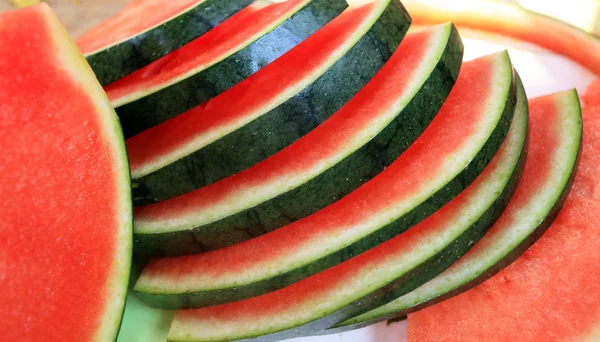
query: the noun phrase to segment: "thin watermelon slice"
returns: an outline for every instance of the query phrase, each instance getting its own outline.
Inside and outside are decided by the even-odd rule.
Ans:
[[[595,281],[600,273],[600,245],[595,237],[600,228],[599,206],[597,201],[569,196],[564,208],[547,232],[513,264],[482,284],[460,295],[409,316],[409,340],[422,342],[446,340],[477,341],[597,341],[600,321],[600,283]],[[532,115],[532,126],[554,124],[556,115],[574,117],[580,106],[571,92],[554,95],[555,107],[545,106]],[[584,126],[582,154],[579,170],[597,169],[597,164],[588,163],[588,156],[595,159],[599,142],[597,129],[599,120],[593,111],[584,108]],[[580,183],[577,176],[571,193],[579,193],[579,186],[586,186],[585,182]],[[539,101],[553,101],[551,97]],[[534,112],[535,104],[531,104]]]
[[[454,22],[459,28],[463,27],[499,33],[525,41],[534,43],[573,60],[595,73],[600,75],[600,39],[584,31],[558,20],[529,11],[517,5],[506,1],[488,0],[456,0],[452,1],[440,0],[402,0],[404,4],[410,13],[415,24],[424,25],[434,25],[449,21]]]
[[[562,93],[535,99],[530,102],[532,117],[531,140],[526,167],[520,183],[504,214],[485,237],[466,255],[441,275],[412,292],[388,304],[342,323],[337,331],[361,327],[381,321],[400,317],[461,293],[486,280],[515,260],[541,236],[554,220],[564,203],[575,175],[575,170],[580,147],[582,124],[577,94],[574,90]]]
[[[582,104],[584,108],[584,128],[586,128],[584,138],[584,152],[581,157],[581,163],[584,167],[579,167],[576,180],[577,185],[570,194],[570,197],[586,200],[600,202],[600,183],[596,180],[600,179],[600,169],[591,165],[595,166],[600,165],[600,154],[596,152],[600,150],[600,120],[594,119],[600,116],[600,78],[592,83],[587,91],[582,98]],[[590,165],[590,167],[585,167],[586,165]]]
[[[0,190],[5,199],[0,207],[0,302],[0,339],[4,341],[103,341],[114,340],[118,331],[127,289],[131,252],[132,218],[129,171],[123,137],[115,114],[93,73],[58,20],[45,3],[36,6],[0,14],[0,46],[4,47],[0,67]]]
[[[463,65],[456,84],[440,112],[416,142],[383,172],[347,196],[315,214],[289,225],[251,240],[212,252],[185,257],[156,259],[150,261],[134,288],[144,301],[158,307],[196,307],[250,297],[286,286],[344,261],[396,236],[430,215],[464,190],[482,171],[496,153],[505,137],[514,112],[515,96],[511,65],[507,53],[499,53]]]
[[[398,0],[375,0],[352,5],[333,21],[275,61],[227,91],[200,106],[177,116],[128,140],[127,144],[134,178],[136,183],[136,197],[147,203],[168,199],[194,190],[246,169],[281,150],[310,131],[342,107],[365,85],[393,54],[408,28],[410,19]],[[124,126],[143,123],[149,127],[159,123],[156,117],[137,119],[121,117]]]
[[[180,255],[220,248],[276,229],[316,212],[351,192],[389,166],[425,129],[439,110],[455,82],[462,62],[462,43],[454,27],[449,24],[421,32],[406,37],[394,56],[364,88],[339,111],[317,128],[285,149],[262,162],[234,176],[169,201],[138,208],[136,222],[136,238],[139,247],[154,255]],[[375,104],[372,100],[375,96],[379,99]]]
[[[257,0],[210,31],[166,56],[135,72],[105,87],[108,96],[119,115],[124,118],[142,115],[161,117],[176,115],[203,103],[231,87],[273,61],[302,41],[339,14],[347,7],[345,0],[293,0],[275,3],[262,0]]]
[[[365,253],[281,290],[247,300],[209,308],[177,311],[168,338],[174,341],[210,341],[239,339],[271,334],[258,340],[270,340],[310,333],[316,329],[326,327],[356,312],[362,312],[381,303],[385,303],[415,287],[439,273],[467,251],[474,241],[478,240],[500,215],[517,184],[525,159],[527,128],[527,101],[521,101],[506,142],[488,166],[472,185],[437,212],[406,232]],[[526,97],[522,90],[518,97]]]
[[[162,0],[138,0],[132,2],[120,12],[84,34],[78,39],[77,43],[102,85],[110,83],[152,62],[186,44],[211,29],[233,14],[250,4],[254,0],[170,0],[166,2]]]

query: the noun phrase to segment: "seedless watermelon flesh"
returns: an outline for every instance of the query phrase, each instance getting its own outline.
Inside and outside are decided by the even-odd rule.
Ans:
[[[597,280],[600,275],[600,242],[597,237],[600,229],[600,205],[588,190],[590,181],[598,184],[598,178],[582,180],[578,175],[575,180],[572,191],[563,209],[547,232],[517,261],[481,285],[461,295],[409,316],[409,341],[422,342],[446,340],[451,341],[460,337],[460,341],[574,341],[598,341],[600,334],[600,284]],[[584,104],[583,115],[583,137],[582,152],[579,170],[585,173],[597,169],[597,164],[589,162],[596,158],[598,145],[600,141],[597,112],[600,107],[597,99]]]
[[[531,118],[531,135],[526,166],[519,185],[505,212],[482,240],[477,244],[462,258],[442,274],[414,291],[384,306],[342,323],[342,325],[363,324],[399,317],[436,303],[465,291],[489,278],[516,259],[542,235],[556,217],[568,194],[574,177],[581,140],[581,114],[578,97],[574,90],[530,100]]]
[[[555,19],[529,11],[507,1],[489,0],[456,0],[452,1],[440,0],[404,0],[403,3],[411,15],[415,25],[434,25],[449,21],[454,22],[459,28],[463,27],[497,33],[533,43],[565,56],[579,63],[593,72],[600,75],[600,39],[577,28]]]
[[[123,138],[117,118],[93,73],[48,6],[42,5],[0,14],[0,46],[4,47],[0,65],[0,191],[6,199],[0,206],[0,311],[0,341],[110,341],[115,339],[120,324],[127,287],[131,255],[132,225],[129,172]]]

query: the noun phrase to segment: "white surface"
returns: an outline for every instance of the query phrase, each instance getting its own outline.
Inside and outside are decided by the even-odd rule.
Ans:
[[[579,92],[583,93],[589,84],[595,77],[586,69],[567,59],[548,52],[522,50],[485,41],[466,38],[462,38],[465,46],[465,61],[503,50],[508,49],[513,64],[521,76],[529,98],[573,88],[577,88]],[[406,321],[388,325],[384,322],[358,330],[334,335],[294,339],[289,341],[298,342],[407,342]]]

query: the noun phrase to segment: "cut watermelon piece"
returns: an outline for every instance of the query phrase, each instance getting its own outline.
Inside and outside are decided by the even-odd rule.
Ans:
[[[600,245],[595,238],[600,228],[599,202],[570,196],[556,220],[544,235],[514,263],[484,283],[460,295],[409,316],[409,340],[421,342],[446,340],[475,341],[479,342],[494,341],[597,341],[599,336],[600,308],[600,282],[594,281],[600,273]],[[582,156],[578,170],[597,169],[597,164],[588,164],[587,156],[597,155],[597,150],[592,147],[600,141],[596,127],[599,117],[584,107],[584,126]],[[546,124],[550,125],[556,115],[552,115],[552,110],[559,112],[561,116],[576,112],[579,106],[572,93],[556,94],[556,107],[538,111],[538,115],[532,115],[532,126]],[[579,186],[587,186],[577,176],[571,193],[579,193]]]
[[[0,14],[0,46],[4,47],[0,67],[0,190],[5,199],[0,207],[0,302],[0,340],[7,341],[102,341],[114,340],[118,331],[127,289],[131,254],[132,216],[129,170],[123,138],[116,115],[91,70],[49,7],[45,3],[32,7]]]
[[[276,153],[309,132],[342,107],[367,83],[392,55],[410,24],[409,18],[398,0],[377,0],[350,7],[326,26],[275,61],[227,91],[204,104],[133,137],[127,141],[133,176],[137,183],[136,197],[152,202],[168,199],[194,190],[246,169]],[[137,124],[144,121],[150,126],[159,123],[136,119]],[[311,55],[310,64],[305,60]]]
[[[383,172],[357,190],[326,208],[304,219],[259,237],[227,248],[192,256],[151,260],[134,287],[144,301],[159,307],[201,306],[255,296],[293,283],[344,261],[396,236],[430,215],[466,188],[482,171],[496,153],[506,135],[514,112],[515,100],[511,64],[507,53],[499,53],[464,64],[455,86],[440,112],[414,144]]]
[[[365,253],[281,290],[240,302],[202,309],[177,311],[168,339],[175,341],[205,341],[228,340],[253,337],[265,334],[273,334],[259,340],[270,340],[310,333],[317,329],[329,326],[355,312],[363,312],[381,303],[387,302],[423,283],[440,272],[462,255],[479,239],[500,215],[514,191],[524,164],[527,132],[527,102],[522,100],[516,110],[515,119],[506,141],[493,160],[472,185],[437,212],[406,232]],[[526,97],[521,87],[520,97]]]
[[[506,1],[486,0],[456,0],[452,1],[440,0],[402,0],[404,4],[410,13],[415,24],[424,25],[434,25],[449,21],[453,22],[460,28],[464,27],[473,29],[489,31],[513,37],[525,41],[534,43],[573,60],[595,73],[600,75],[600,39],[588,33],[570,25],[555,19],[529,11],[517,5]]]
[[[316,212],[351,192],[375,176],[394,161],[425,129],[439,110],[455,82],[462,62],[462,43],[453,25],[444,25],[432,30],[423,31],[405,38],[395,55],[365,87],[339,111],[317,128],[285,149],[262,162],[236,175],[172,200],[138,209],[136,220],[138,246],[150,254],[182,255],[225,246],[271,231]],[[379,99],[375,104],[372,100],[375,96]]]
[[[205,34],[168,55],[137,71],[105,87],[107,94],[118,114],[125,122],[138,116],[161,117],[172,117],[203,103],[233,86],[284,54],[342,12],[347,6],[345,0],[293,0],[276,3],[259,0],[253,3]]]
[[[160,0],[138,0],[131,3],[120,12],[89,31],[78,39],[77,44],[92,67],[101,84],[106,85],[152,62],[186,44],[214,27],[230,16],[253,2],[253,0],[171,0],[167,2]]]
[[[518,188],[504,214],[486,236],[466,255],[441,275],[414,291],[384,306],[342,323],[337,331],[361,327],[381,321],[400,317],[456,295],[484,281],[511,263],[536,241],[550,225],[562,207],[574,178],[581,140],[582,124],[578,98],[575,90],[535,99],[530,102],[532,119],[531,140],[526,167]]]

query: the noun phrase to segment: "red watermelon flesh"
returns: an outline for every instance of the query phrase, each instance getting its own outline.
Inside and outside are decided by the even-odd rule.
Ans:
[[[584,97],[584,130],[581,160],[573,188],[563,210],[546,234],[516,262],[483,284],[461,295],[409,316],[409,341],[419,342],[438,341],[475,341],[479,342],[494,341],[600,341],[600,248],[600,239],[596,239],[600,230],[600,204],[597,191],[599,186],[597,153],[600,142],[600,98],[594,95],[600,91],[600,83],[596,82]],[[535,120],[543,120],[541,116],[531,117]]]
[[[118,330],[126,294],[130,265],[132,216],[131,212],[129,174],[123,138],[117,118],[93,73],[48,6],[41,5],[0,14],[0,44],[3,48],[0,64],[0,191],[4,198],[0,205],[0,333],[0,341],[69,341],[114,340]]]

